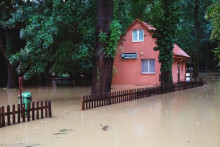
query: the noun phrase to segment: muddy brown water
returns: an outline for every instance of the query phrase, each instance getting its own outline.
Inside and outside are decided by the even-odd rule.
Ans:
[[[84,111],[80,111],[80,95],[90,93],[91,87],[33,87],[25,88],[25,91],[30,91],[33,95],[34,101],[52,99],[52,109],[53,117],[9,126],[0,129],[0,147],[25,147],[29,146],[34,147],[107,147],[220,147],[220,76],[210,76],[208,84],[202,87],[180,91],[122,103],[109,106],[101,107]],[[19,91],[13,90],[0,89],[0,105],[18,104],[17,96]]]

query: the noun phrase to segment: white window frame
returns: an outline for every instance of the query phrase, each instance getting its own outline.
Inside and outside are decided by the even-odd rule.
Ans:
[[[142,29],[136,29],[132,30],[132,42],[144,42],[144,30]],[[143,40],[140,40],[139,37],[139,31],[142,30],[143,32]],[[135,41],[133,36],[135,35],[133,35],[134,31],[137,31],[137,41]]]
[[[157,60],[153,59],[141,59],[141,73],[144,74],[155,74],[156,72],[156,62],[155,61]],[[148,63],[148,71],[151,71],[149,70],[150,68],[150,60],[154,60],[154,66],[155,64],[154,70],[155,68],[154,72],[143,72],[142,69],[142,60],[147,60],[148,61],[147,65]]]

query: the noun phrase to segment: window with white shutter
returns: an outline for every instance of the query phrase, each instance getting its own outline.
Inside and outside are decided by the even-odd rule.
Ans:
[[[132,33],[132,41],[135,42],[143,42],[144,40],[144,30],[133,30]]]
[[[143,59],[141,60],[142,66],[142,74],[154,74],[155,72],[155,59]]]

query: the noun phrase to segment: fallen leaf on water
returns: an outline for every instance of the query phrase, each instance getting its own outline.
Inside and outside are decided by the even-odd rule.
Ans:
[[[52,135],[61,135],[66,134],[68,133],[55,133]]]
[[[31,146],[32,147],[41,145],[39,144],[34,144],[29,146]]]
[[[105,126],[102,128],[104,132],[105,131],[108,129],[108,126]]]
[[[60,129],[62,130],[58,130],[63,133],[66,132],[74,131],[71,129]]]

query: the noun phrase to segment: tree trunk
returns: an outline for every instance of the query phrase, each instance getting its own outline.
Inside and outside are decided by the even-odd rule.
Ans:
[[[79,85],[83,84],[81,82],[81,74],[77,73],[78,74],[74,74],[74,79],[75,85],[79,86]]]
[[[168,71],[166,72],[161,72],[161,86],[163,86],[172,85],[173,83],[172,71]]]
[[[6,33],[1,27],[0,30],[0,49],[2,54],[5,59],[7,67],[7,88],[14,88],[16,85],[16,80],[15,82],[16,78],[15,79],[16,75],[11,64],[10,63],[6,55],[6,43],[7,41],[6,36],[5,32]]]
[[[193,78],[198,78],[199,72],[199,52],[200,36],[200,31],[199,33],[200,29],[199,17],[200,5],[200,0],[195,0],[194,16],[195,26],[195,47],[193,57],[194,55],[193,60],[194,58],[193,62],[194,66],[193,73]]]
[[[8,75],[7,88],[15,88],[16,86],[16,80],[17,78],[16,73],[9,61],[7,61],[7,67]]]
[[[52,84],[52,78],[50,74],[48,73],[50,72],[46,72],[44,73],[38,74],[37,78],[38,80],[38,85],[40,85],[47,86]]]
[[[6,61],[3,55],[2,54],[1,50],[0,52],[0,86],[2,87],[6,87],[7,85],[7,66]]]
[[[110,35],[109,31],[110,23],[112,22],[113,18],[113,0],[98,0],[98,13],[97,32],[97,45],[95,59],[95,65],[93,77],[92,92],[93,93],[110,92],[111,88],[112,77],[112,73],[113,63],[114,60],[115,59],[106,57],[104,51],[104,47],[99,40],[99,36],[100,32],[103,32],[108,34],[109,35]]]
[[[7,64],[8,76],[7,88],[15,88],[18,81],[17,80],[17,76],[16,71],[14,66],[10,63],[8,58],[12,55],[16,53],[18,50],[19,52],[20,47],[19,30],[20,29],[10,29],[6,30],[6,43],[5,54],[4,52]]]
[[[5,30],[1,28],[0,29],[0,50],[6,62],[7,68],[7,73],[8,77],[7,82],[7,88],[12,88],[16,87],[17,80],[17,76],[14,68],[9,61],[8,57],[12,56],[11,55],[16,53],[20,48],[21,43],[19,37],[19,30],[17,29]]]

